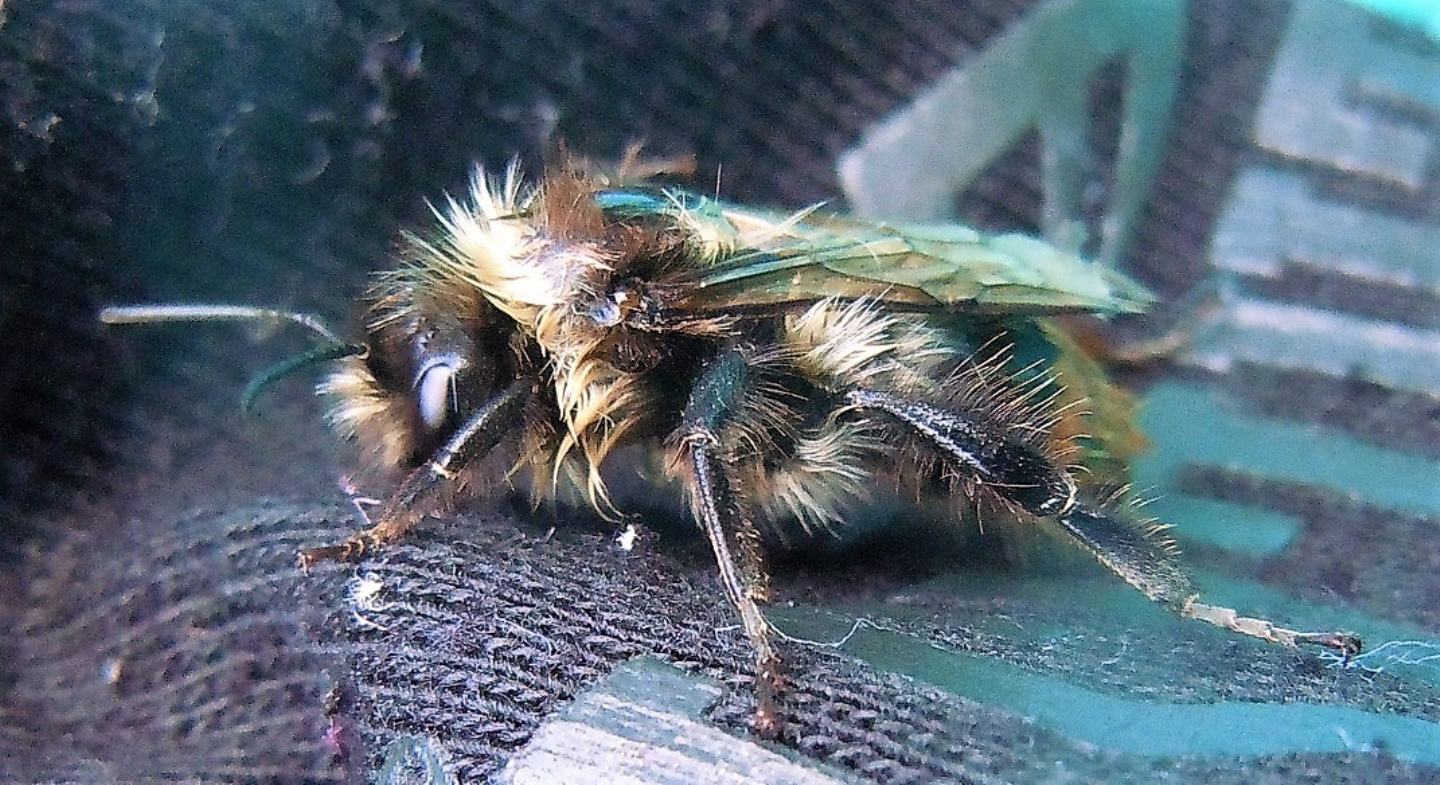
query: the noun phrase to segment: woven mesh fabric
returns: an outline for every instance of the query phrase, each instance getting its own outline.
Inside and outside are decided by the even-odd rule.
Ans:
[[[339,321],[401,226],[424,219],[424,198],[461,186],[472,161],[535,160],[560,139],[588,155],[609,156],[639,137],[657,154],[693,153],[731,199],[795,205],[839,197],[833,159],[867,127],[1021,17],[1033,2],[916,2],[453,2],[362,0],[283,4],[6,0],[0,34],[0,252],[0,514],[7,555],[0,620],[0,779],[27,781],[318,781],[366,778],[397,734],[432,735],[463,782],[493,774],[551,711],[629,657],[650,653],[728,685],[711,718],[740,735],[749,709],[747,651],[702,552],[675,536],[626,557],[603,537],[565,529],[546,540],[533,524],[490,515],[427,524],[413,539],[352,571],[329,567],[300,576],[293,552],[355,526],[333,486],[340,465],[302,382],[283,383],[255,419],[235,412],[234,399],[250,372],[302,344],[291,335],[256,344],[244,331],[136,330],[117,337],[94,326],[95,306],[124,298],[241,300],[315,309]],[[1099,752],[996,711],[811,648],[793,646],[788,747],[876,781],[1108,781],[1165,776],[1195,782],[1424,781],[1434,773],[1368,755],[1270,757],[1244,765],[1157,762]],[[1287,4],[1237,1],[1193,3],[1175,135],[1128,266],[1168,293],[1195,283]],[[1430,718],[1437,698],[1379,677],[1366,690],[1337,690],[1293,656],[1197,631],[1136,672],[1108,673],[1109,641],[1125,640],[1125,619],[1086,619],[1108,638],[1058,654],[973,637],[965,623],[995,609],[943,607],[951,622],[912,633],[1042,670],[1057,669],[1179,700],[1315,700]],[[1237,393],[1292,417],[1297,382],[1334,424],[1380,443],[1434,454],[1436,421],[1428,398],[1286,373],[1261,385],[1234,382]],[[1268,568],[1276,584],[1303,591],[1399,534],[1357,545],[1336,538],[1378,516],[1295,492],[1198,477],[1240,494],[1277,493],[1319,516],[1321,536]],[[1037,147],[1030,140],[999,160],[957,203],[966,218],[997,229],[1034,228],[1039,203]],[[779,581],[781,597],[898,592],[917,571],[942,569],[904,543],[835,573],[791,563]],[[1432,626],[1436,569],[1407,584],[1372,582],[1360,600]],[[1113,137],[1116,92],[1096,88],[1096,138]],[[354,574],[384,590],[356,615]],[[1418,320],[1431,303],[1391,297],[1384,306]],[[1385,531],[1418,533],[1428,522],[1400,516]],[[1200,675],[1181,686],[1166,678],[1176,670]],[[258,494],[281,494],[292,502],[258,504]]]
[[[354,730],[364,740],[393,739],[397,730],[437,738],[462,781],[490,774],[548,712],[627,658],[649,654],[728,685],[725,699],[711,710],[712,719],[743,736],[753,707],[748,666],[752,654],[705,571],[708,553],[646,549],[624,554],[609,537],[549,531],[512,520],[463,518],[431,529],[357,570],[378,591],[340,628],[355,656]],[[1063,775],[1086,783],[1150,777],[1167,763],[1123,758],[1084,748],[1016,718],[997,719],[982,707],[896,676],[880,674],[814,646],[786,645],[789,683],[784,740],[802,754],[880,782],[1041,782]],[[1323,674],[1292,678],[1293,656],[1250,655],[1262,647],[1242,646],[1248,662],[1183,696],[1164,674],[1193,671],[1188,662],[1218,637],[1200,632],[1193,640],[1177,640],[1153,680],[1156,697],[1327,700],[1369,706],[1383,690],[1350,696],[1330,694]],[[811,577],[810,589],[833,592],[864,584],[883,591],[886,581],[869,570],[844,568],[826,577]],[[1258,764],[1248,773],[1258,781],[1284,781],[1307,763],[1281,759]],[[1392,693],[1389,707],[1425,714],[1435,712],[1433,697],[1396,698]],[[1392,764],[1357,759],[1342,765],[1366,776]],[[1075,667],[1102,662],[1107,652],[1076,652]],[[1023,656],[1009,643],[995,642],[999,656]],[[1210,766],[1195,766],[1189,775],[1208,778],[1218,773]],[[1401,779],[1424,774],[1396,765],[1392,772]],[[954,643],[938,631],[923,631],[929,638]]]
[[[309,509],[271,505],[250,507],[241,514],[195,514],[160,531],[135,526],[99,540],[82,534],[51,546],[24,574],[25,610],[10,628],[19,644],[7,649],[3,711],[4,778],[86,782],[209,781],[297,781],[338,778],[324,744],[336,659],[312,633],[328,623],[321,603],[309,598],[338,590],[344,579],[331,575],[302,576],[293,566],[297,543],[339,532],[330,518]]]
[[[608,538],[576,531],[543,532],[536,524],[490,516],[436,522],[405,543],[351,570],[330,565],[303,577],[292,566],[296,547],[334,537],[352,524],[347,508],[271,502],[188,516],[162,534],[137,526],[135,537],[68,539],[24,571],[29,609],[15,628],[19,642],[7,658],[0,773],[6,780],[80,782],[234,781],[243,782],[339,781],[364,778],[398,736],[433,739],[447,768],[463,782],[482,781],[525,743],[543,717],[624,660],[645,653],[727,685],[726,698],[711,710],[711,719],[742,736],[751,707],[748,647],[705,569],[706,555],[643,548],[624,554]],[[907,679],[876,673],[823,649],[790,644],[786,742],[801,754],[880,782],[1103,782],[1171,776],[1181,781],[1298,782],[1318,772],[1363,781],[1424,782],[1428,772],[1368,755],[1257,760],[1242,771],[1200,762],[1182,764],[1108,754]],[[1247,691],[1253,699],[1327,700],[1324,677],[1274,678],[1295,666],[1294,657],[1240,643],[1251,670],[1217,688]],[[878,579],[861,569],[810,581],[809,590],[836,591]],[[1212,699],[1217,687],[1187,681],[1191,699]],[[123,569],[98,569],[90,554],[100,548]],[[1216,635],[1173,644],[1179,658]],[[1080,665],[1108,656],[1079,648],[1071,654]],[[952,644],[954,630],[921,632]],[[999,656],[1024,656],[991,640]],[[1158,698],[1176,690],[1157,679]],[[976,646],[976,636],[960,634],[963,647]]]

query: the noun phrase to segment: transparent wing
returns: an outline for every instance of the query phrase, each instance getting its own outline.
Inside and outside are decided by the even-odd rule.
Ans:
[[[958,224],[890,224],[822,214],[816,209],[787,214],[733,205],[683,192],[626,190],[602,194],[602,208],[619,214],[664,213],[677,221],[703,245],[709,262],[670,273],[662,282],[674,285],[676,309],[698,314],[737,311],[807,302],[830,297],[874,297],[898,306],[990,313],[1035,314],[1070,312],[1118,313],[1143,311],[1153,299],[1144,287],[1118,272],[1031,237],[1015,234],[989,234]]]

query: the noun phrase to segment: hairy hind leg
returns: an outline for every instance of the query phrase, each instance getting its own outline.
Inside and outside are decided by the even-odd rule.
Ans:
[[[853,407],[886,413],[929,442],[956,470],[1016,508],[1056,526],[1111,571],[1151,599],[1188,618],[1216,625],[1231,631],[1286,646],[1315,645],[1330,648],[1348,657],[1360,652],[1362,645],[1357,635],[1341,632],[1303,632],[1283,628],[1267,620],[1241,616],[1232,609],[1201,603],[1189,577],[1178,561],[1178,549],[1161,534],[1163,527],[1132,520],[1117,512],[1080,498],[1075,485],[1063,467],[1057,465],[1039,449],[1022,440],[1011,438],[969,414],[889,392],[853,389],[846,398]]]

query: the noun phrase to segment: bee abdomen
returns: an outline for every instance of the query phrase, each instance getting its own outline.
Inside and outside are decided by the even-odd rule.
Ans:
[[[948,459],[1006,500],[1037,516],[1049,516],[1064,512],[1074,504],[1076,489],[1073,481],[1065,470],[1050,460],[1040,448],[962,410],[952,410],[878,391],[860,389],[847,392],[846,401],[856,407],[884,412],[902,421],[923,437]]]

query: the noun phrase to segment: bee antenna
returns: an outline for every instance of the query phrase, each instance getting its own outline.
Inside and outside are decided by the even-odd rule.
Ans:
[[[292,356],[269,366],[258,373],[247,385],[242,394],[240,403],[242,411],[251,412],[256,401],[263,392],[276,382],[298,371],[320,363],[364,354],[368,350],[363,344],[335,344],[319,346]]]
[[[326,340],[329,346],[344,344],[343,340],[318,317],[311,314],[256,306],[205,304],[161,304],[154,305],[106,306],[99,313],[100,321],[107,324],[129,324],[178,322],[247,321],[277,324],[288,322],[303,326]]]

